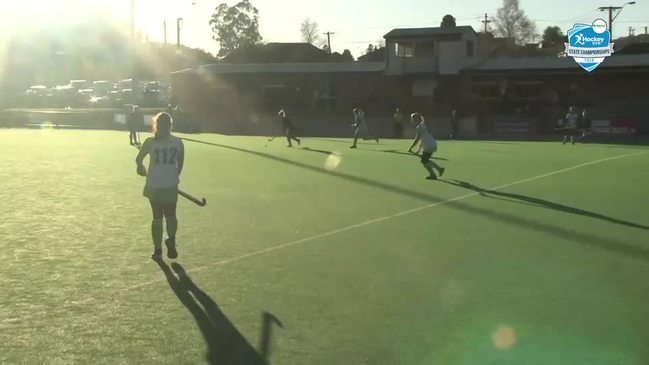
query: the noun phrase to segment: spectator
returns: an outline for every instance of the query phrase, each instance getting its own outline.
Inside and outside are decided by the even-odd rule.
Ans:
[[[403,138],[404,125],[405,121],[405,117],[400,108],[396,108],[393,118],[394,120],[394,137],[397,138]]]

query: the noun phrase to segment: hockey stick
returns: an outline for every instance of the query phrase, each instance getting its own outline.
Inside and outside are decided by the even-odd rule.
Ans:
[[[179,195],[189,200],[197,205],[201,207],[203,207],[207,204],[207,200],[204,198],[203,198],[200,200],[179,189],[178,192]]]
[[[206,206],[207,202],[207,201],[204,197],[200,200],[185,192],[179,189],[178,190],[178,194],[183,197],[189,200],[199,206],[202,207]],[[136,147],[138,150],[142,147],[137,145],[133,147]]]
[[[274,136],[272,138],[271,136],[268,140],[268,142],[270,142],[274,140],[274,139],[278,137]]]

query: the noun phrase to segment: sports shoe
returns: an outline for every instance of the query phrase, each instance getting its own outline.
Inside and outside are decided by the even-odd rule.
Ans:
[[[167,253],[168,258],[172,259],[176,259],[178,257],[178,253],[176,249],[175,239],[169,238],[164,242],[167,247],[168,252]]]
[[[442,177],[445,171],[445,168],[441,168],[438,170],[439,176],[440,177]]]
[[[156,261],[162,260],[162,249],[160,248],[156,248],[151,256],[152,259]]]
[[[299,139],[297,139],[298,146],[302,145],[301,144],[301,140]]]
[[[436,180],[438,179],[437,176],[433,175],[431,175],[425,178],[428,180]]]
[[[356,149],[357,147],[358,146],[354,145],[349,148],[351,149]]]
[[[375,139],[377,144],[378,142],[379,144],[379,139],[378,138]]]

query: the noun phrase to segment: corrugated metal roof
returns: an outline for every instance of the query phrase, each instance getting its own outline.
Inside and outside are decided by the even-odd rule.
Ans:
[[[486,60],[472,67],[465,69],[466,72],[499,71],[514,71],[537,70],[563,70],[580,69],[580,67],[572,58],[566,57],[529,57],[525,58],[496,58]],[[616,55],[609,57],[602,63],[601,68],[640,67],[649,67],[649,54],[639,54],[635,55]]]
[[[198,72],[205,72],[217,74],[256,73],[340,73],[363,72],[382,72],[385,68],[385,62],[365,62],[357,63],[279,63],[257,64],[215,64],[205,65],[195,69],[181,70],[172,73],[176,74]]]
[[[470,26],[457,26],[455,27],[439,27],[417,28],[404,28],[394,29],[385,35],[384,34],[384,38],[407,37],[417,37],[428,36],[441,35],[452,34],[475,33],[475,30]]]

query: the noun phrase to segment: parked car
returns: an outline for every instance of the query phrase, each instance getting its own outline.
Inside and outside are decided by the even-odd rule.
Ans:
[[[50,88],[44,85],[33,85],[22,94],[22,103],[25,107],[36,108],[45,107],[49,105],[51,101],[51,96],[52,96]]]
[[[89,89],[92,85],[89,81],[85,80],[70,80],[69,85],[71,87],[76,90]]]
[[[114,88],[114,84],[109,81],[105,80],[98,80],[100,81],[95,81],[94,80],[92,89],[94,90],[94,96],[100,97],[107,96]]]
[[[78,93],[76,101],[72,106],[77,107],[86,107],[90,106],[90,101],[92,100],[90,99],[94,97],[94,90],[89,88],[87,89],[81,89],[76,93]]]
[[[78,91],[69,85],[60,85],[55,87],[52,91],[52,101],[53,106],[61,108],[72,107],[76,103],[78,98]]]

